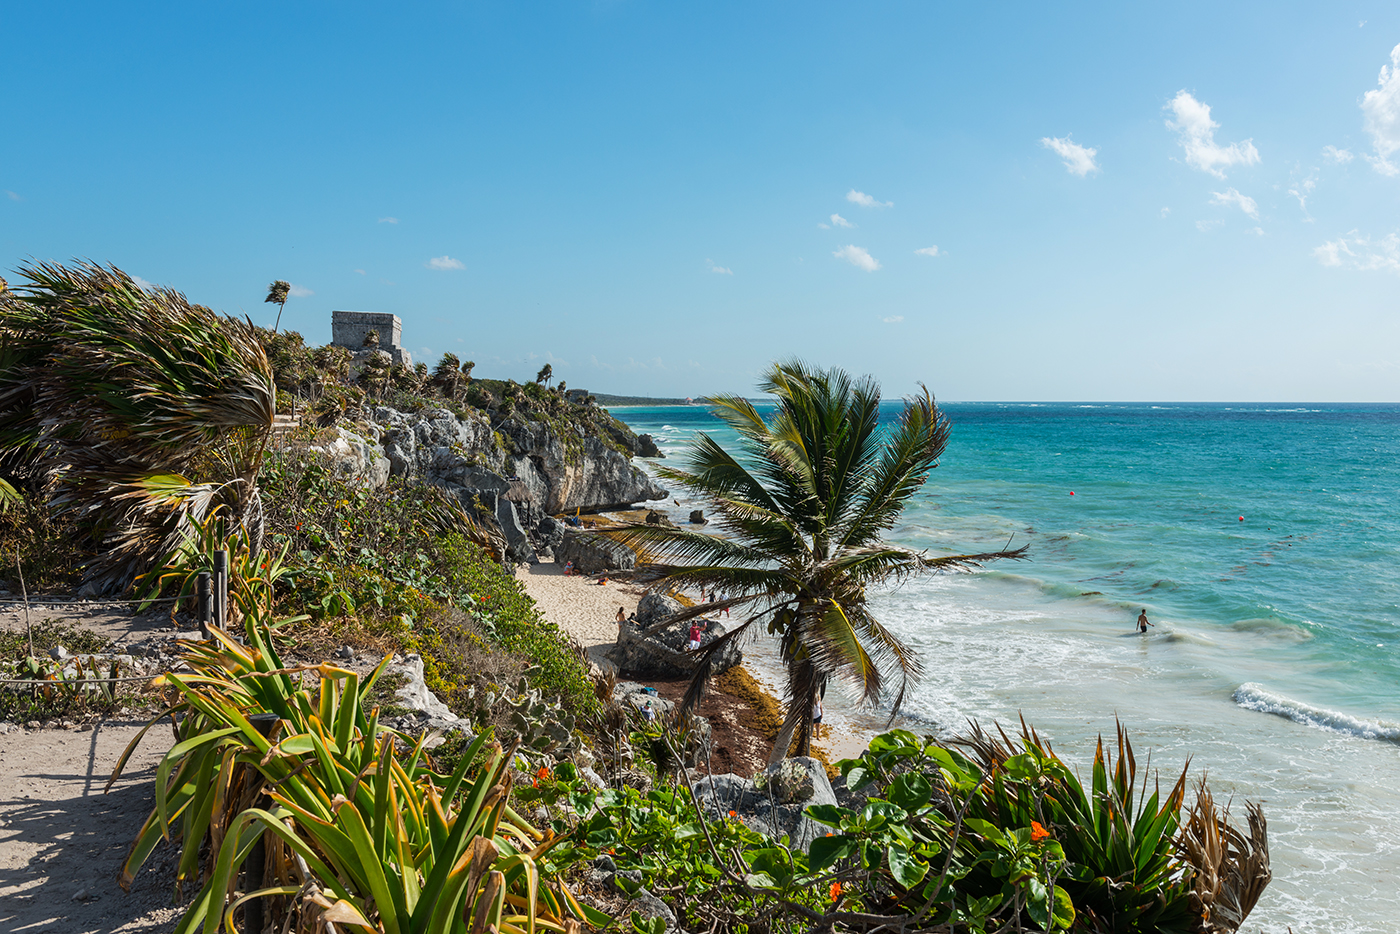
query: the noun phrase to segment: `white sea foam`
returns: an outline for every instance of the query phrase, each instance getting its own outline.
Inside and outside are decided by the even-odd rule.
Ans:
[[[1364,738],[1400,742],[1400,723],[1358,717],[1342,712],[1314,706],[1268,691],[1260,684],[1249,682],[1239,685],[1232,697],[1236,704],[1246,709],[1273,714],[1310,727]]]

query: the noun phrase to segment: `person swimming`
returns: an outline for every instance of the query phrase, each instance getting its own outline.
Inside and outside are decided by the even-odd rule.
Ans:
[[[1148,620],[1145,608],[1143,608],[1136,622],[1137,630],[1140,633],[1146,633],[1149,626],[1155,627],[1155,625]]]

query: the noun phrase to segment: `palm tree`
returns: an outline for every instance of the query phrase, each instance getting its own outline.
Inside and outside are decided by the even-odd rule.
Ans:
[[[275,303],[279,305],[279,309],[273,331],[276,332],[280,326],[280,317],[284,308],[290,292],[290,283],[284,280],[277,280],[270,284],[265,303]]]
[[[250,321],[223,317],[167,288],[144,290],[115,266],[37,264],[21,269],[28,281],[0,298],[0,471],[49,490],[53,505],[88,520],[105,553],[85,571],[86,580],[100,590],[118,587],[189,540],[198,524],[217,512],[246,527],[256,550],[261,541],[262,509],[256,481],[275,414],[275,391],[271,367]]]
[[[546,363],[538,372],[534,383],[541,384],[547,384],[552,378],[553,373],[552,364]]]
[[[773,365],[759,387],[776,397],[777,408],[767,419],[747,400],[731,394],[706,400],[739,436],[741,450],[737,458],[703,432],[680,468],[661,468],[660,475],[709,501],[720,535],[662,526],[634,525],[607,533],[638,550],[638,578],[653,585],[721,591],[726,599],[684,610],[670,621],[682,621],[711,610],[743,606],[749,611],[743,624],[696,652],[698,665],[681,709],[688,710],[699,700],[716,651],[759,622],[778,638],[787,673],[787,712],[769,761],[781,761],[796,738],[798,755],[810,754],[814,703],[833,676],[853,684],[868,704],[888,703],[894,716],[921,670],[920,661],[869,610],[868,589],[923,572],[977,566],[990,559],[1023,557],[1026,548],[934,558],[882,540],[944,453],[950,426],[926,389],[908,400],[897,423],[884,430],[879,424],[879,387],[869,378],[854,380],[841,369],[817,370],[795,361]]]

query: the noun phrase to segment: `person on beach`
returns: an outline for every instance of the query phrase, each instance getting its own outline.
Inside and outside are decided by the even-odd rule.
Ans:
[[[566,562],[563,572],[565,576],[571,576],[573,572],[573,564],[572,559]]]
[[[1148,620],[1145,608],[1143,608],[1136,622],[1138,633],[1146,633],[1149,626],[1156,626]]]
[[[620,626],[625,621],[626,617],[624,607],[620,606],[617,611],[615,619]]]
[[[701,647],[702,627],[699,620],[692,621],[689,632],[687,648],[692,651]]]

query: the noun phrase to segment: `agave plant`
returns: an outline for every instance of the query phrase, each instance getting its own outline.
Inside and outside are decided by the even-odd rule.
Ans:
[[[0,468],[13,476],[47,485],[54,505],[87,519],[104,548],[103,556],[86,569],[86,579],[97,591],[118,588],[192,536],[195,524],[221,506],[251,533],[255,550],[261,545],[262,510],[256,482],[276,410],[271,368],[250,322],[224,317],[170,289],[143,289],[119,269],[84,263],[71,266],[36,264],[21,269],[27,280],[0,298]]]
[[[120,880],[127,887],[160,839],[177,839],[182,847],[176,883],[203,882],[176,931],[237,931],[235,912],[253,899],[269,899],[284,931],[346,930],[385,934],[578,933],[580,920],[605,924],[608,918],[580,905],[564,885],[546,878],[537,861],[563,838],[545,837],[510,807],[512,750],[503,749],[484,732],[472,742],[451,775],[435,773],[425,751],[426,734],[415,742],[378,724],[378,709],[366,711],[363,701],[384,663],[362,684],[356,673],[329,665],[286,667],[256,615],[249,615],[246,646],[216,628],[214,641],[185,651],[192,673],[162,676],[180,699],[136,737],[118,762],[113,781],[144,733],[170,713],[178,716],[177,741],[156,769],[156,805],[134,843]],[[262,839],[267,847],[263,876],[238,880],[238,868]],[[316,687],[302,687],[306,675]]]

